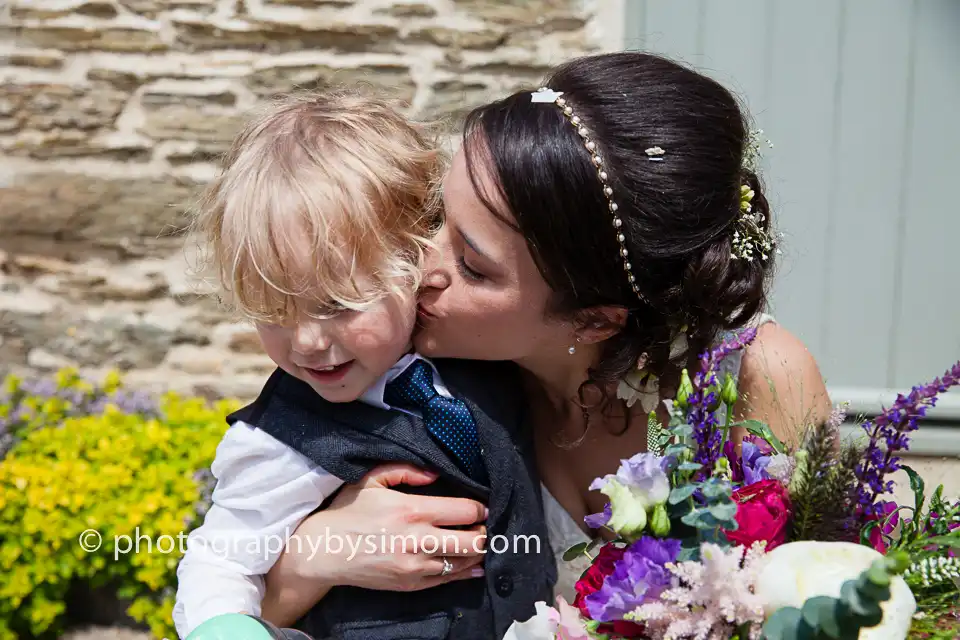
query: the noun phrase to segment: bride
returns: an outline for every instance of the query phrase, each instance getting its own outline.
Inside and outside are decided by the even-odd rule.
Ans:
[[[695,368],[697,355],[728,333],[757,326],[757,338],[723,365],[737,380],[741,398],[736,414],[768,421],[782,440],[795,440],[798,429],[828,415],[829,400],[814,359],[795,337],[763,313],[777,242],[755,164],[756,142],[734,97],[715,81],[670,61],[644,53],[630,52],[578,58],[556,69],[539,92],[521,92],[473,111],[467,118],[463,143],[444,182],[445,223],[438,237],[440,255],[421,298],[421,329],[415,346],[425,356],[514,361],[524,371],[545,511],[559,568],[558,592],[573,600],[573,585],[584,567],[560,561],[563,550],[596,534],[584,526],[584,516],[603,510],[605,496],[587,489],[593,479],[615,471],[621,459],[646,450],[648,412],[667,418],[661,398],[671,396],[683,367]],[[437,577],[435,566],[416,554],[309,557],[291,547],[269,574],[262,616],[282,626],[300,617],[333,585],[416,591],[439,583],[482,575],[482,554],[472,553],[450,558],[457,571]],[[398,483],[425,484],[434,478],[413,468],[388,467],[341,493],[331,507],[308,518],[296,532],[301,535],[358,535],[392,533],[442,537],[444,526],[471,525],[482,540],[483,505],[467,500],[408,495],[389,489]]]

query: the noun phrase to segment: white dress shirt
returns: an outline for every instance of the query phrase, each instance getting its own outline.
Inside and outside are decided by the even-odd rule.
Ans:
[[[185,553],[177,569],[178,585],[173,617],[177,632],[183,639],[202,622],[221,614],[242,612],[259,616],[264,592],[264,576],[278,559],[288,539],[303,519],[319,507],[344,482],[258,428],[239,421],[229,428],[218,446],[210,471],[217,480],[210,507],[202,525],[189,534]],[[435,388],[442,396],[451,397],[432,363],[418,354],[407,354],[362,395],[359,401],[388,410],[392,409],[383,399],[385,386],[420,358],[432,366]]]

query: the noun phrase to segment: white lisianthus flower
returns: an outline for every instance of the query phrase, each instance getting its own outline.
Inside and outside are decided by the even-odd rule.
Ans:
[[[607,483],[601,491],[610,498],[611,510],[611,517],[606,526],[621,535],[627,537],[637,536],[643,531],[647,523],[646,507],[643,500],[639,499],[629,488],[614,480]]]
[[[647,525],[648,515],[657,506],[666,502],[670,492],[669,480],[662,468],[663,458],[645,451],[628,459],[623,459],[617,473],[598,478],[589,486],[590,490],[599,490],[610,499],[610,516],[604,525],[626,538],[639,535]]]
[[[842,583],[856,578],[882,555],[870,547],[848,542],[831,542],[801,541],[782,544],[768,553],[766,565],[757,579],[755,591],[764,604],[764,610],[767,616],[784,607],[801,608],[807,599],[818,596],[840,597]],[[916,602],[910,589],[902,577],[896,576],[890,581],[891,599],[881,604],[884,619],[878,626],[861,630],[858,640],[904,640],[907,636],[916,607]]]
[[[631,407],[639,400],[644,413],[648,413],[654,410],[659,402],[659,377],[642,369],[635,369],[627,374],[618,384],[617,393],[618,398],[626,401],[627,406]]]

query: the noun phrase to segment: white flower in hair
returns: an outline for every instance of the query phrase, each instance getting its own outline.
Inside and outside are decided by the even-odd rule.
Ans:
[[[617,390],[617,398],[625,401],[628,407],[632,407],[638,400],[644,413],[649,413],[657,408],[660,402],[660,381],[658,376],[646,370],[647,358],[645,353],[639,359],[636,368],[631,371],[619,382]],[[684,330],[671,343],[669,358],[674,359],[688,352],[688,342]]]

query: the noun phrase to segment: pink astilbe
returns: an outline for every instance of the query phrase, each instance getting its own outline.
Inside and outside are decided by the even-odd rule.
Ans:
[[[840,404],[834,407],[827,420],[827,426],[830,431],[839,437],[839,430],[846,418],[847,413],[846,408],[847,406],[846,403]]]
[[[742,547],[723,548],[710,543],[704,543],[701,548],[702,562],[685,562],[665,565],[680,580],[680,586],[663,592],[658,601],[643,604],[625,617],[644,625],[652,640],[727,640],[739,626],[751,623],[751,638],[758,637],[764,618],[763,602],[754,592],[756,580],[765,562],[765,543],[759,541],[746,550]]]

